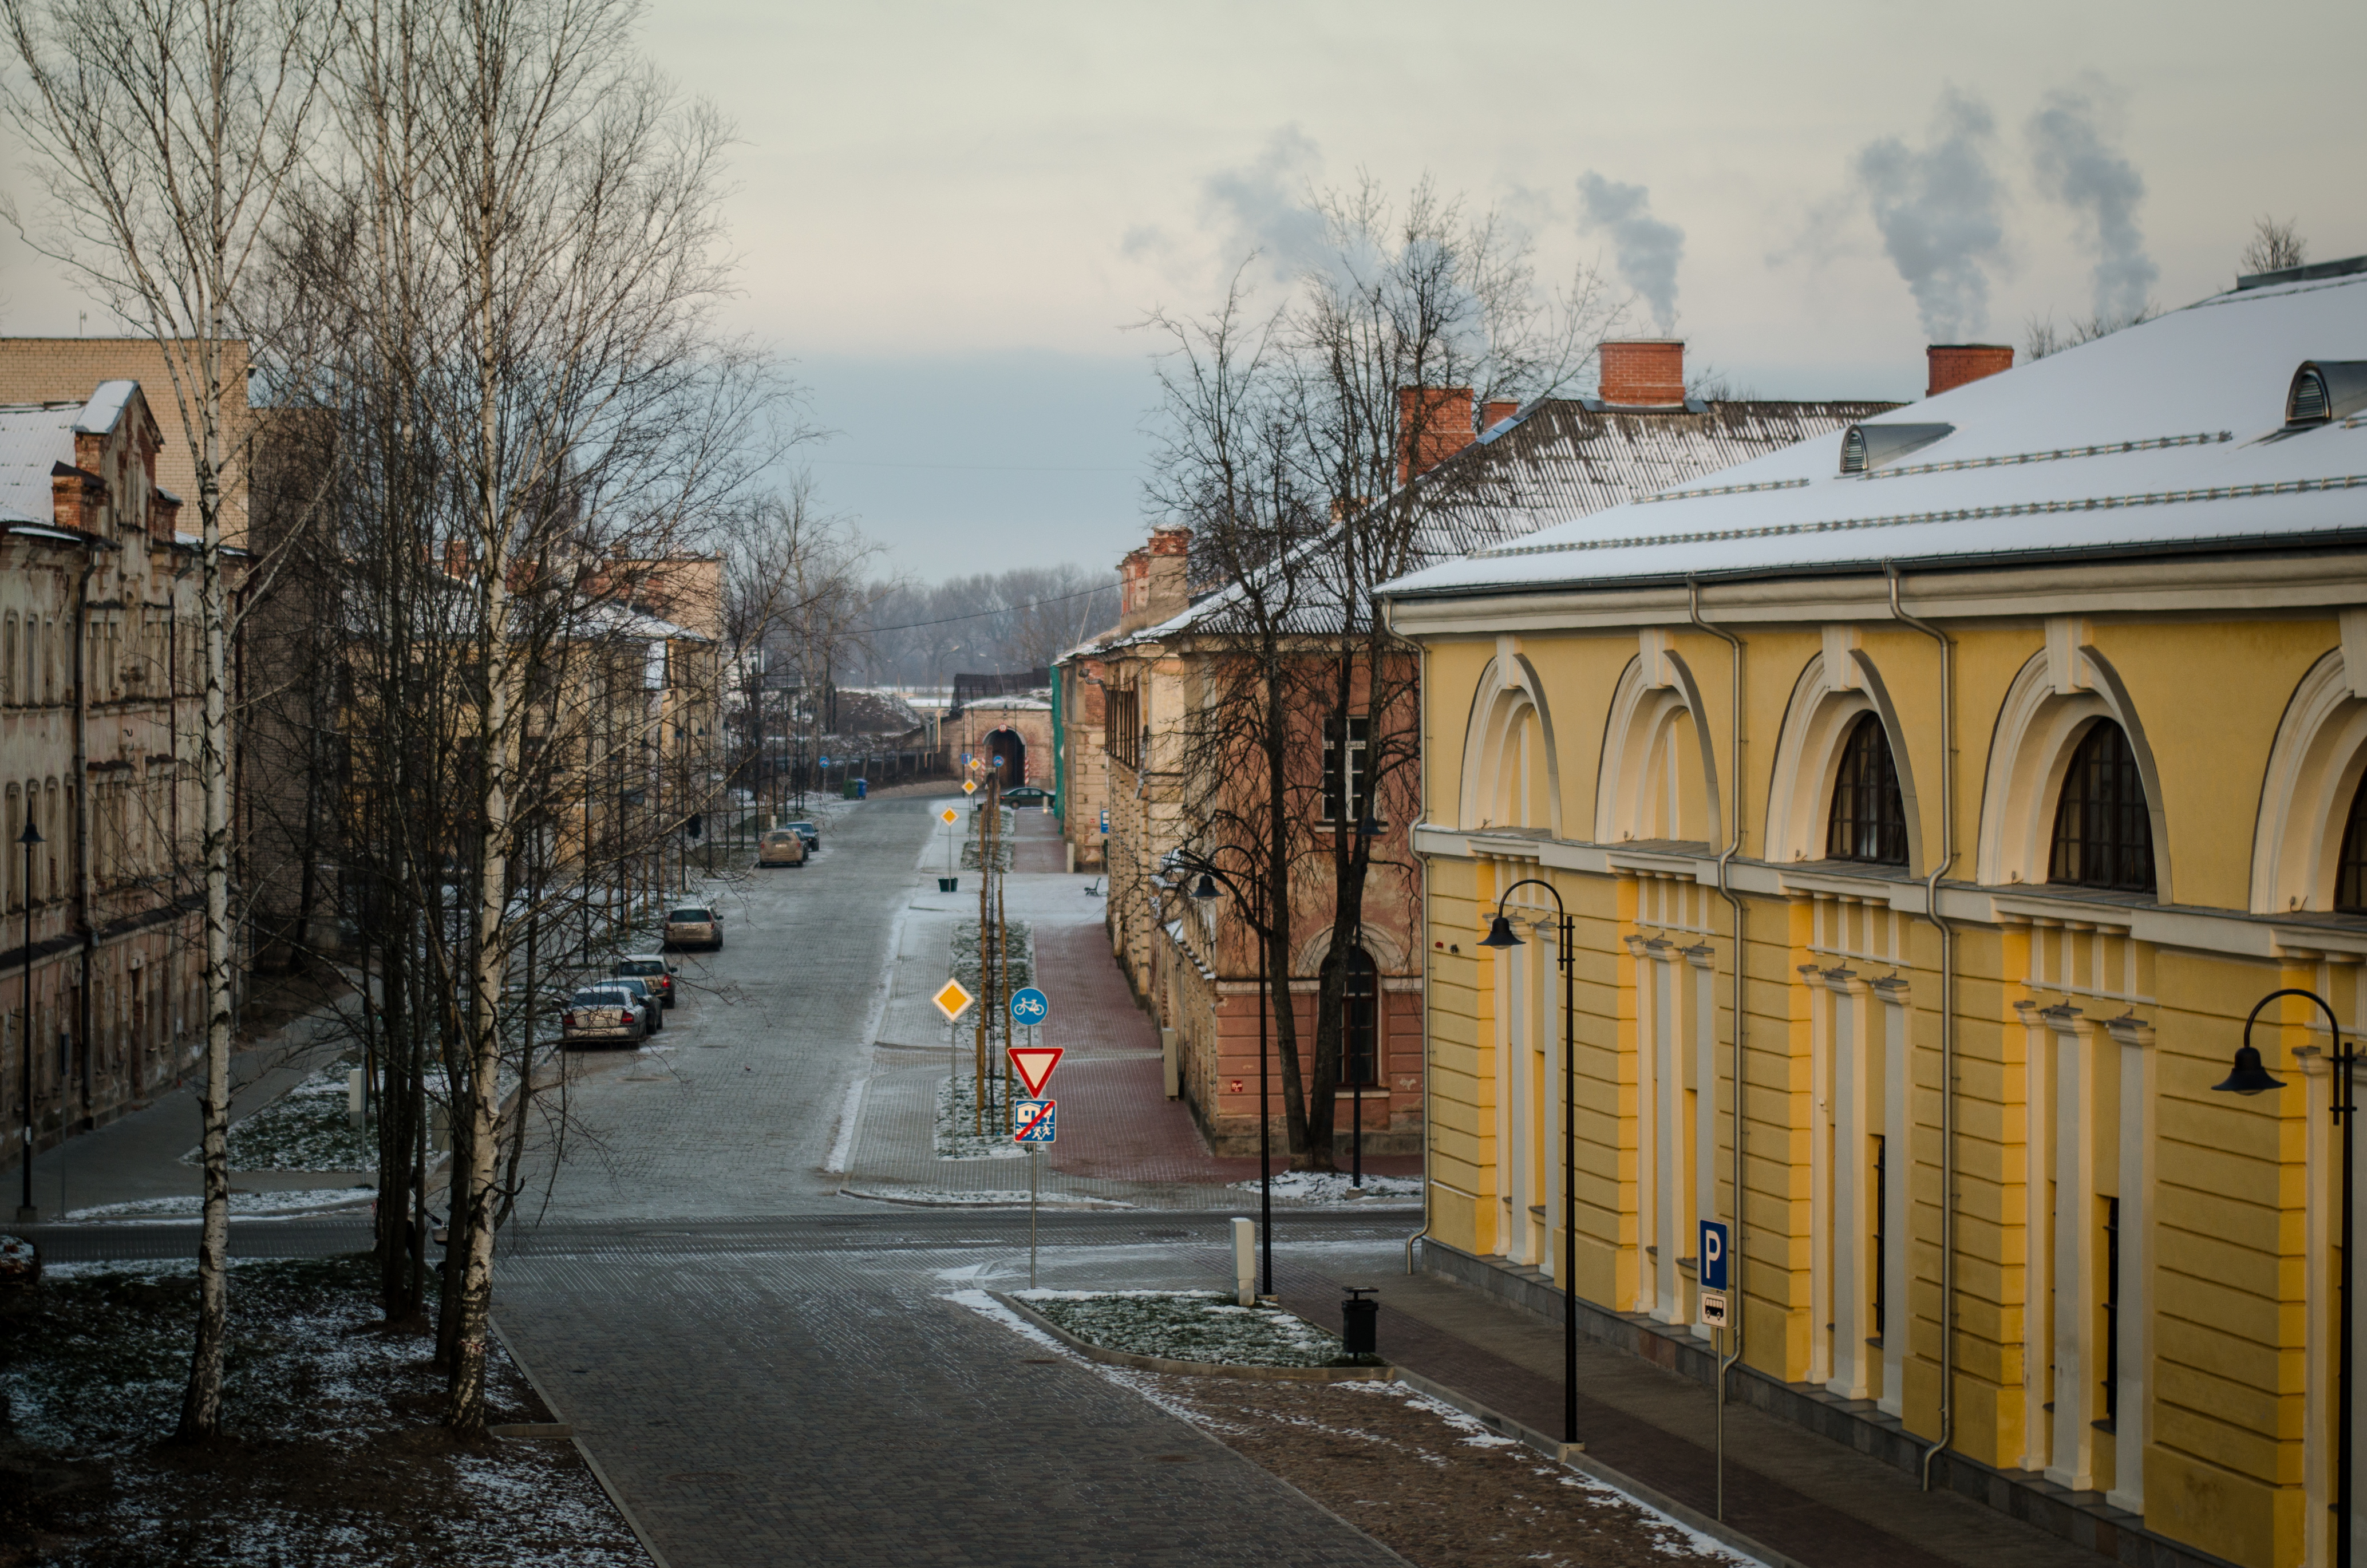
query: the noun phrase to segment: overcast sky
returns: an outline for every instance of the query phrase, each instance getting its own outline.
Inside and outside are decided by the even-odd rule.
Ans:
[[[1111,562],[1140,536],[1148,342],[1126,328],[1150,307],[1201,308],[1247,248],[1289,235],[1300,191],[1367,171],[1399,190],[1422,173],[1532,229],[1547,276],[1592,259],[1633,294],[1639,326],[1667,317],[1689,350],[1761,397],[1919,395],[1923,345],[1936,336],[2019,343],[2032,315],[2067,319],[2136,298],[2175,307],[2227,286],[2256,214],[2294,217],[2318,259],[2367,252],[2367,189],[2343,125],[2367,51],[2367,6],[2312,0],[2258,9],[2189,3],[1766,4],[1247,4],[765,5],[657,0],[645,32],[656,60],[736,119],[742,137],[730,213],[745,271],[736,319],[784,355],[833,438],[810,454],[822,496],[887,546],[893,567],[921,578],[1014,565]],[[73,333],[79,303],[12,236],[0,235],[0,330]]]

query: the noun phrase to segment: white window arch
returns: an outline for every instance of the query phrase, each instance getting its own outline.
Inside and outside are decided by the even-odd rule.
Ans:
[[[1918,798],[1901,721],[1875,665],[1847,628],[1828,630],[1825,648],[1809,659],[1794,687],[1777,746],[1767,818],[1767,858],[1778,863],[1825,858],[1832,794],[1843,750],[1862,714],[1877,714],[1888,744],[1906,819],[1908,874],[1920,877],[1926,873]]]
[[[2172,903],[2171,859],[2159,776],[2144,726],[2118,673],[2099,651],[2086,643],[2084,627],[2073,619],[2049,622],[2047,647],[2029,660],[2010,683],[1998,719],[1985,776],[1977,859],[1977,879],[1986,885],[2046,883],[2058,799],[2074,748],[2099,718],[2118,723],[2127,739],[2146,793],[2155,863],[2155,900]]]
[[[2367,645],[2354,662],[2346,647],[2329,651],[2308,670],[2289,699],[2269,756],[2257,817],[2248,905],[2255,915],[2333,910],[2339,861],[2349,812],[2367,773]]]
[[[1535,666],[1508,638],[1500,639],[1498,653],[1482,673],[1474,693],[1464,760],[1460,825],[1467,831],[1489,826],[1545,828],[1557,837],[1563,836],[1558,762],[1550,713]]]
[[[1595,838],[1605,843],[1631,839],[1676,839],[1724,844],[1725,836],[1716,762],[1704,705],[1693,675],[1662,631],[1648,631],[1641,634],[1642,650],[1623,672],[1613,695],[1597,793]]]

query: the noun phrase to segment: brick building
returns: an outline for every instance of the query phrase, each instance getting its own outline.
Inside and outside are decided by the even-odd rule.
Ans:
[[[80,400],[0,406],[0,765],[6,926],[0,947],[0,1098],[9,1107],[0,1147],[19,1157],[28,1119],[39,1147],[120,1114],[182,1071],[203,1041],[196,857],[200,809],[193,759],[202,692],[191,540],[176,530],[183,506],[158,480],[171,447],[139,382],[118,379],[97,384]],[[28,817],[42,837],[28,864],[17,842]],[[28,1043],[33,1055],[30,1119],[20,1091]],[[29,915],[31,1010],[27,1031],[25,956]]]

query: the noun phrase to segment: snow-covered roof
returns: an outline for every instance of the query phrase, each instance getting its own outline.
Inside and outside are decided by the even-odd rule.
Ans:
[[[0,407],[0,521],[48,524],[55,519],[51,474],[57,463],[74,463],[74,435],[79,406],[60,404]]]
[[[1535,402],[1379,503],[1377,506],[1419,508],[1405,546],[1408,563],[1418,567],[1459,558],[1605,510],[1882,414],[1895,406],[1882,402],[1725,401],[1670,409],[1610,409],[1593,399],[1547,399]],[[1322,564],[1337,553],[1335,530],[1301,547],[1308,568],[1290,574],[1295,602],[1282,619],[1292,631],[1317,635],[1340,626],[1343,584]],[[1070,657],[1203,630],[1226,630],[1242,591],[1232,585],[1202,597],[1176,617],[1129,634],[1106,634],[1073,651]]]
[[[130,401],[140,390],[138,381],[130,380],[112,380],[99,384],[74,421],[74,430],[85,434],[103,435],[114,430]]]
[[[1948,430],[1858,474],[1840,473],[1845,431],[1829,432],[1696,482],[1410,574],[1382,588],[1387,597],[1461,596],[1602,584],[1821,572],[2038,556],[2142,552],[2367,535],[2367,411],[2293,433],[2283,428],[2287,393],[2303,362],[2367,360],[2367,275],[2237,290],[1863,423],[1868,430],[1946,426]]]

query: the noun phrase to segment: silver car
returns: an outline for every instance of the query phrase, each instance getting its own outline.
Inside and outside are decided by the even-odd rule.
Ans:
[[[648,1031],[643,1006],[631,993],[613,986],[592,986],[578,990],[570,997],[561,1017],[562,1044],[598,1043],[634,1045],[647,1039]]]
[[[599,982],[599,987],[624,990],[634,995],[643,1010],[646,1032],[650,1034],[660,1032],[665,1028],[663,998],[648,980],[638,976],[612,976]]]

